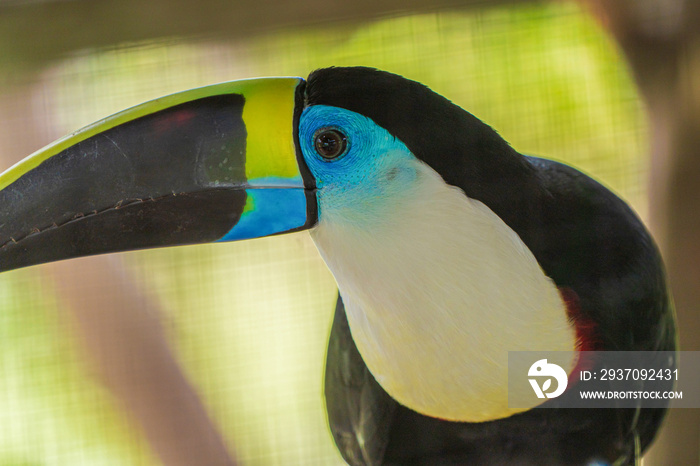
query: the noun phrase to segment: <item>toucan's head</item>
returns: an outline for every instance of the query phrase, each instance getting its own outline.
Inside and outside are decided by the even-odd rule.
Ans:
[[[309,78],[274,78],[237,81],[192,90],[151,101],[95,123],[35,153],[0,176],[0,271],[71,257],[151,247],[246,239],[312,228],[312,237],[337,281],[356,345],[376,379],[398,401],[424,414],[451,420],[483,421],[512,415],[506,391],[507,346],[514,350],[574,350],[575,334],[556,286],[545,276],[527,245],[529,210],[538,204],[539,184],[531,166],[486,124],[419,83],[371,68],[332,68],[315,71]]]
[[[482,186],[490,179],[497,180],[504,170],[518,170],[518,159],[508,157],[512,150],[488,126],[422,85],[396,75],[367,68],[326,68],[312,73],[308,81],[298,78],[265,78],[230,82],[187,91],[151,101],[107,118],[63,138],[23,160],[0,176],[0,271],[72,257],[143,248],[253,238],[311,228],[324,216],[347,216],[353,221],[378,222],[386,212],[395,208],[394,200],[410,190],[416,174],[412,167],[420,160],[433,167],[447,182],[461,187],[476,198],[490,191]],[[492,151],[497,159],[486,157],[483,150]],[[496,197],[509,197],[500,190]]]

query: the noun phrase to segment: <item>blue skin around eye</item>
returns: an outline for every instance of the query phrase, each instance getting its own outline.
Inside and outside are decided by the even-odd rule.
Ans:
[[[369,118],[349,110],[328,106],[318,105],[306,108],[301,116],[299,128],[299,139],[303,155],[309,169],[315,177],[318,189],[319,217],[338,215],[354,222],[362,217],[380,217],[389,213],[396,197],[406,193],[415,179],[417,160],[404,144]],[[318,130],[325,128],[335,129],[347,135],[348,147],[345,153],[335,159],[327,160],[317,153],[314,147],[314,136]]]

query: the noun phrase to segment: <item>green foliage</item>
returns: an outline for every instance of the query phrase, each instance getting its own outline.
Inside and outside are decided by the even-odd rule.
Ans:
[[[0,465],[114,465],[135,463],[128,458],[136,451],[141,458],[148,459],[150,455],[139,432],[134,432],[123,414],[113,408],[113,401],[110,395],[96,380],[85,359],[80,356],[81,349],[76,343],[69,315],[61,311],[59,305],[52,299],[53,291],[44,281],[36,276],[37,268],[4,274],[0,282],[0,305],[4,311],[0,315],[0,393]],[[46,293],[36,292],[44,288]]]

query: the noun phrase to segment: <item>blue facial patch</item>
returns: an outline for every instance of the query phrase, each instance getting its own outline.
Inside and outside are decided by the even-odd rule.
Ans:
[[[337,215],[351,221],[360,221],[364,218],[386,215],[392,208],[397,196],[405,195],[412,187],[417,175],[417,166],[419,162],[403,143],[369,118],[354,112],[336,107],[319,105],[306,108],[301,115],[299,129],[299,141],[306,164],[314,176],[318,187],[319,219]],[[318,153],[315,147],[315,136],[327,129],[341,132],[347,139],[347,148],[343,154],[333,159],[327,159]]]
[[[255,187],[246,190],[247,199],[245,207],[237,224],[222,238],[217,241],[222,242],[255,238],[267,236],[295,229],[304,226],[307,220],[306,199],[302,180],[272,177],[248,180],[248,184]]]

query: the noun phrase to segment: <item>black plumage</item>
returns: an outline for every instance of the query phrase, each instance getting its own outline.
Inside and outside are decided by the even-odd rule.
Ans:
[[[415,155],[439,173],[447,183],[461,188],[469,197],[483,202],[517,233],[537,259],[543,270],[559,287],[575,291],[582,317],[594,322],[598,349],[622,351],[667,351],[676,349],[675,319],[661,257],[648,231],[630,208],[605,187],[574,169],[560,163],[519,154],[488,125],[423,85],[389,73],[360,67],[320,69],[309,76],[304,104],[337,106],[366,115],[403,142]],[[650,444],[663,419],[665,409],[562,409],[533,410],[504,419],[485,423],[450,422],[424,416],[398,404],[376,382],[364,364],[352,340],[341,299],[339,298],[329,344],[325,381],[325,391],[330,425],[336,444],[351,465],[398,464],[585,464],[593,460],[630,463]]]

